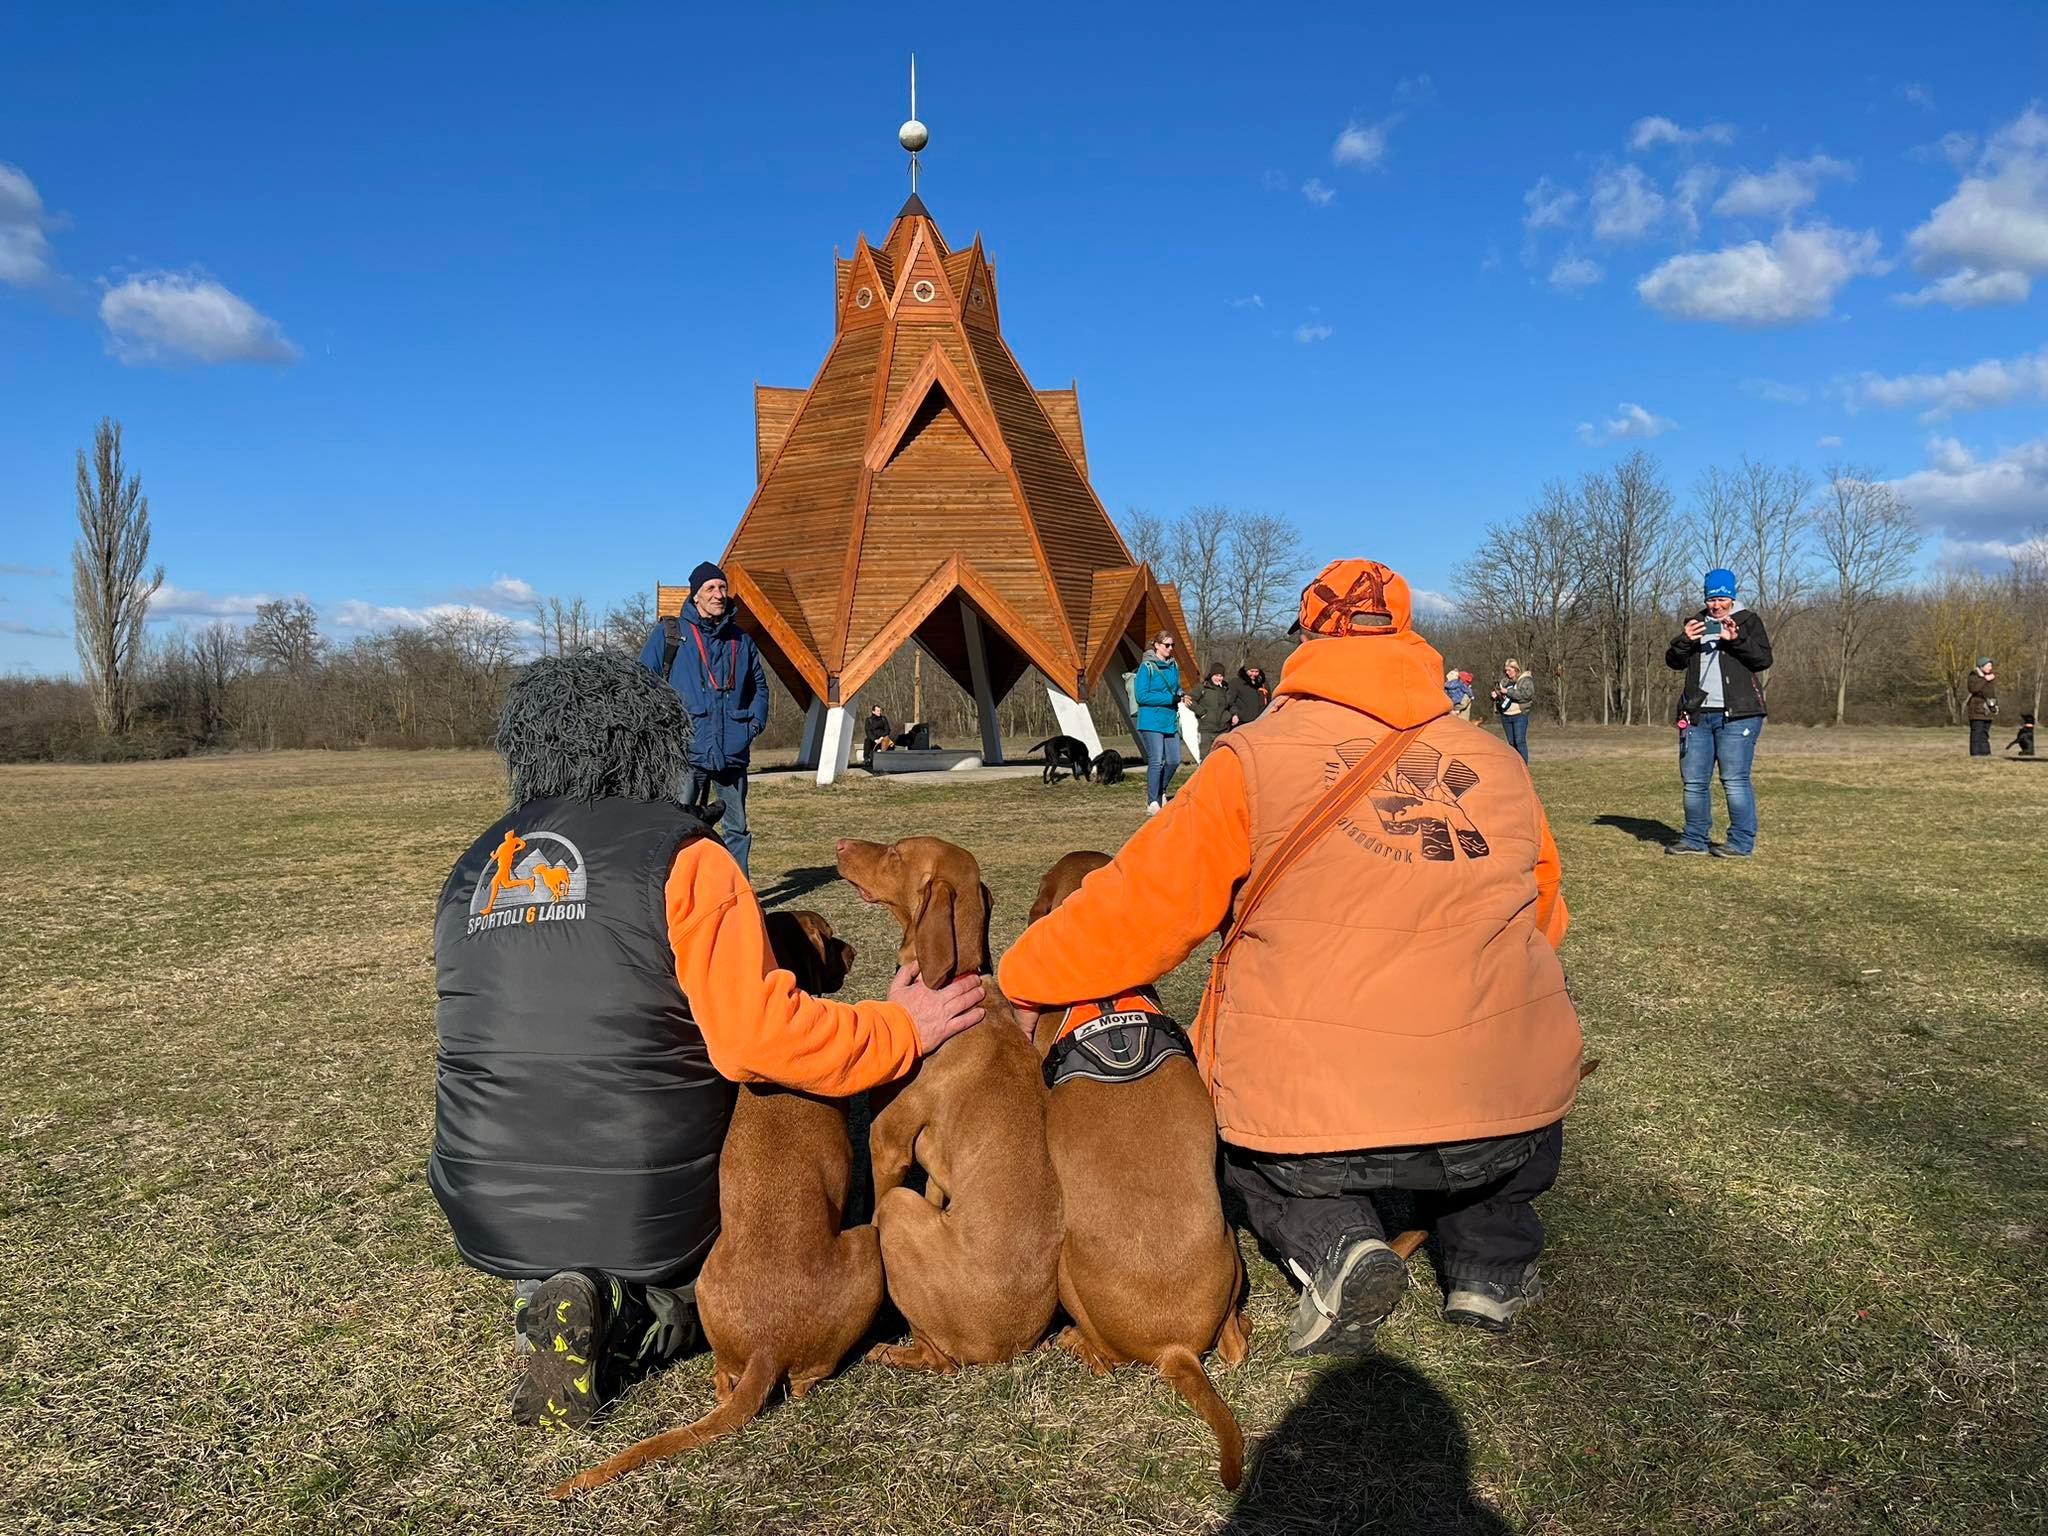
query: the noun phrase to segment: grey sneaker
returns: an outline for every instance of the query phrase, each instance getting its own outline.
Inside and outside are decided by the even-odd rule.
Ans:
[[[1743,859],[1753,857],[1749,851],[1735,849],[1729,845],[1724,843],[1712,845],[1710,850],[1713,856],[1723,858],[1734,858]]]
[[[588,1425],[600,1403],[598,1372],[603,1349],[607,1299],[590,1275],[566,1270],[541,1283],[528,1302],[517,1309],[517,1327],[530,1349],[522,1354],[524,1369],[512,1395],[511,1412],[514,1423],[558,1430]]]
[[[1665,845],[1664,852],[1668,855],[1704,855],[1709,853],[1709,848],[1705,846],[1694,845],[1681,841]]]
[[[1289,1265],[1304,1286],[1287,1344],[1292,1353],[1358,1354],[1370,1347],[1377,1327],[1396,1309],[1409,1282],[1408,1266],[1383,1239],[1357,1236],[1340,1239],[1311,1276],[1295,1261]]]
[[[1506,1333],[1511,1329],[1517,1316],[1530,1305],[1542,1299],[1544,1292],[1537,1266],[1533,1261],[1525,1269],[1519,1282],[1457,1281],[1447,1298],[1444,1315],[1446,1323],[1477,1327],[1498,1333]]]

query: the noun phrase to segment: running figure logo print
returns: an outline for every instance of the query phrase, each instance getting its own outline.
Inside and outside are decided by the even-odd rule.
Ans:
[[[486,870],[472,894],[467,932],[472,935],[483,930],[539,922],[582,919],[587,913],[588,878],[582,854],[570,840],[552,832],[534,831],[524,836],[510,828],[490,855]]]
[[[1425,861],[1452,862],[1460,855],[1472,860],[1489,856],[1489,843],[1460,803],[1464,796],[1480,781],[1478,773],[1461,759],[1448,757],[1420,739],[1408,747],[1362,802],[1371,807],[1381,836],[1391,839],[1416,839],[1416,850]],[[1370,753],[1375,742],[1360,738],[1337,746],[1338,760],[1326,766],[1325,779],[1331,782]],[[1339,824],[1370,848],[1372,843],[1358,837],[1354,821],[1349,815]]]

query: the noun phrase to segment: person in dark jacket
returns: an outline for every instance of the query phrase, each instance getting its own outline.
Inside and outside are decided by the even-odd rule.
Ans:
[[[1667,853],[1751,857],[1759,828],[1750,771],[1767,713],[1762,675],[1772,664],[1771,644],[1762,616],[1738,601],[1736,578],[1728,568],[1716,568],[1705,574],[1703,608],[1687,620],[1667,648],[1666,665],[1685,674],[1676,710],[1685,823],[1679,840],[1665,848]],[[1717,765],[1728,808],[1729,825],[1726,843],[1711,843],[1712,810],[1711,779]]]
[[[864,762],[871,766],[876,752],[883,749],[883,744],[890,741],[894,733],[893,726],[879,704],[872,706],[869,714],[864,723]]]
[[[1205,681],[1190,702],[1202,740],[1202,749],[1206,754],[1212,741],[1232,728],[1238,721],[1234,711],[1235,695],[1233,688],[1227,681],[1227,672],[1223,663],[1214,663],[1205,675]]]
[[[1991,756],[1990,731],[1998,710],[1993,658],[1979,657],[1967,680],[1966,718],[1969,730],[1969,756]]]
[[[839,1097],[903,1077],[926,1052],[981,1016],[979,977],[934,992],[900,969],[886,1001],[849,1004],[808,996],[770,957],[761,910],[742,872],[701,818],[672,799],[690,744],[690,722],[675,692],[627,656],[590,652],[535,661],[511,686],[496,738],[509,770],[511,810],[478,836],[444,883],[435,920],[437,1116],[427,1178],[465,1262],[514,1285],[514,1318],[525,1366],[511,1403],[517,1423],[579,1427],[623,1377],[690,1347],[698,1337],[691,1287],[719,1229],[717,1165],[737,1083],[764,1082]]]
[[[681,804],[698,807],[714,800],[721,808],[721,836],[744,874],[748,868],[752,838],[746,816],[747,776],[751,745],[768,723],[769,695],[765,666],[754,640],[737,626],[724,572],[708,560],[691,571],[691,591],[680,615],[662,618],[644,643],[640,663],[666,677],[682,700],[692,723],[688,769],[680,788]]]
[[[1239,669],[1233,685],[1233,711],[1237,724],[1249,724],[1263,713],[1270,699],[1270,687],[1262,668],[1255,665],[1248,665]]]

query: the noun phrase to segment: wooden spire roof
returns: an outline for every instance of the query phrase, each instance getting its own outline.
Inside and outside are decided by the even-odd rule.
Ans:
[[[963,687],[970,687],[961,601],[981,618],[995,697],[1001,698],[1032,665],[1064,691],[1084,700],[1111,667],[1123,642],[1168,629],[1179,635],[1184,666],[1193,663],[1176,594],[1135,561],[1088,482],[1077,389],[1035,391],[1002,336],[994,270],[978,239],[963,251],[950,248],[922,201],[913,193],[878,247],[860,238],[851,256],[837,261],[834,342],[808,389],[755,388],[758,486],[721,560],[748,627],[799,700],[846,701],[897,649],[914,636]]]

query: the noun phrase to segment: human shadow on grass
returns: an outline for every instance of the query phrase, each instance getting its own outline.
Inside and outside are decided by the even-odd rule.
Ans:
[[[1681,832],[1660,820],[1609,813],[1595,817],[1592,824],[1596,826],[1613,827],[1626,832],[1643,842],[1669,846],[1680,840]]]
[[[836,866],[795,867],[784,872],[771,883],[756,890],[756,897],[765,910],[804,896],[841,879]]]
[[[1224,1532],[1240,1536],[1305,1536],[1365,1530],[1395,1536],[1509,1536],[1514,1528],[1478,1496],[1470,1481],[1468,1437],[1454,1408],[1427,1378],[1408,1364],[1374,1355],[1342,1364],[1325,1373],[1258,1446]]]

